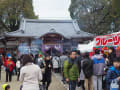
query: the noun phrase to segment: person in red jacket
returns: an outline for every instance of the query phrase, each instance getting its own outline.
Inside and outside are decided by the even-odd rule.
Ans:
[[[9,82],[13,81],[12,80],[12,73],[15,66],[14,62],[11,60],[12,58],[10,55],[6,61],[5,59],[4,65],[6,68],[6,82],[8,82],[8,78],[9,78]]]

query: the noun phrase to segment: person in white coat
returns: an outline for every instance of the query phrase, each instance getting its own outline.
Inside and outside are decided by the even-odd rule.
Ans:
[[[39,87],[39,81],[43,80],[42,79],[42,73],[40,67],[37,65],[33,64],[33,61],[31,57],[32,56],[26,55],[23,57],[23,66],[20,71],[20,82],[22,82],[22,90],[40,90]]]

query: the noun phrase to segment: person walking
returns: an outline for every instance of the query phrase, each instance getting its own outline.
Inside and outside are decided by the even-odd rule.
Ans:
[[[41,70],[39,66],[34,64],[33,63],[32,57],[29,55],[24,55],[23,58],[23,66],[20,71],[20,81],[22,84],[22,90],[40,90],[39,87],[39,81],[43,80],[42,79],[42,74]]]
[[[119,69],[120,65],[120,58],[114,58],[113,62],[113,66],[111,66],[107,72],[106,77],[106,90],[112,90],[110,88],[110,84],[111,84],[113,80],[117,80],[115,81],[120,82],[120,73]],[[119,83],[119,85],[120,85],[120,84]]]
[[[77,82],[76,80],[78,80],[78,83],[80,81],[79,68],[77,62],[76,51],[71,51],[69,55],[69,60],[65,61],[64,66],[64,75],[66,79],[66,82],[70,83],[69,84],[69,90],[76,90],[76,86]]]
[[[53,66],[52,61],[50,57],[51,56],[47,54],[46,56],[45,54],[45,73],[43,75],[43,84],[46,88],[46,90],[48,90],[48,89],[50,85],[52,76],[52,72]]]
[[[1,66],[3,65],[2,56],[1,54],[0,57],[0,81],[1,79]]]
[[[81,63],[82,65],[81,64],[83,71],[83,72],[85,76],[85,85],[84,83],[85,87],[85,90],[93,90],[93,84],[92,80],[93,72],[93,62],[89,57],[89,53],[87,51],[84,56],[84,58]]]
[[[12,57],[10,56],[9,55],[7,60],[5,60],[4,65],[6,68],[6,82],[8,82],[8,78],[9,78],[9,82],[13,81],[12,80],[12,76],[13,70],[15,66],[14,62],[12,61]]]
[[[95,50],[95,54],[92,58],[93,62],[93,86],[94,90],[102,90],[102,77],[104,74],[105,62],[104,57],[100,55],[100,50],[97,49]]]

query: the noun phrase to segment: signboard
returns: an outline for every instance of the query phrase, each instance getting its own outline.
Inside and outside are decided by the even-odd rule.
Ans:
[[[118,34],[114,34],[102,36],[98,36],[95,38],[96,44],[96,46],[120,46],[120,33],[116,33]]]
[[[30,52],[30,48],[27,43],[22,43],[18,46],[18,50],[20,54],[29,54]]]

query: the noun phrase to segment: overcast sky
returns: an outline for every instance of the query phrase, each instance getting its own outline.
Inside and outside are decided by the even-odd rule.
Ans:
[[[70,0],[33,0],[34,12],[35,10],[36,15],[40,16],[39,17],[39,19],[70,19],[70,17],[68,9],[70,4]]]

